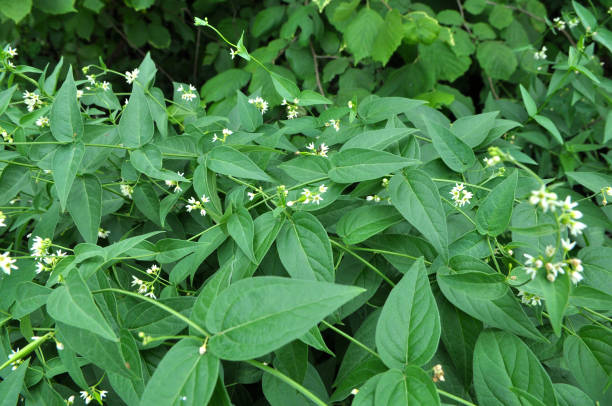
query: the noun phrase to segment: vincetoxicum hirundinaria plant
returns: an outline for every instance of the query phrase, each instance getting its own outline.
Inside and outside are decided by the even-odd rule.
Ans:
[[[549,84],[535,77],[529,89],[519,86],[516,101],[490,99],[483,113],[449,118],[422,100],[371,95],[339,105],[314,90],[302,89],[249,54],[242,41],[231,43],[204,18],[195,23],[215,31],[229,45],[231,54],[263,66],[282,101],[273,105],[258,93],[238,93],[228,115],[208,115],[194,84],[176,82],[170,99],[154,86],[156,67],[150,58],[123,74],[100,63],[61,75],[61,62],[51,71],[16,65],[18,50],[5,46],[2,55],[0,123],[3,140],[0,156],[0,269],[1,349],[6,360],[0,367],[0,399],[5,404],[70,404],[78,402],[136,405],[329,404],[377,405],[496,404],[609,404],[612,400],[609,392],[611,332],[610,220],[605,205],[612,192],[609,164],[593,155],[611,139],[606,131],[603,139],[588,118],[603,114],[598,99],[611,99],[606,86],[576,102],[553,97],[561,92],[589,93],[584,81],[609,83],[594,73],[593,27],[567,55],[559,54]],[[561,166],[545,164],[551,153],[561,157]],[[577,6],[581,22],[595,18]],[[128,94],[112,91],[123,84],[132,88]],[[585,114],[570,115],[577,102]],[[563,123],[552,111],[567,112]]]

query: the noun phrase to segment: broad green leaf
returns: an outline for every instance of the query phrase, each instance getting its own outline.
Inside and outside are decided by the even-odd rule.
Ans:
[[[508,294],[508,287],[505,283],[505,277],[500,274],[493,274],[482,272],[469,272],[453,273],[442,275],[438,275],[438,279],[442,279],[446,283],[453,286],[453,288],[466,294],[472,294],[482,299],[487,299],[492,300]]]
[[[537,341],[544,341],[543,337],[529,319],[513,294],[509,291],[503,296],[493,300],[480,298],[476,295],[460,290],[442,278],[438,278],[438,284],[446,299],[462,311],[492,327],[496,327]],[[453,270],[459,273],[477,271],[492,274],[497,273],[485,263],[477,259],[464,256],[453,257],[451,265]],[[447,275],[453,272],[444,266],[437,270],[437,276]]]
[[[139,71],[136,81],[142,85],[144,89],[147,89],[153,84],[157,70],[156,66],[151,57],[150,52],[147,53],[138,67]],[[163,102],[163,95],[160,100]],[[158,97],[155,98],[159,99]]]
[[[344,36],[348,49],[353,55],[356,63],[365,58],[371,56],[374,50],[374,45],[380,29],[385,23],[379,13],[367,7],[363,7],[352,21],[344,32]]]
[[[376,123],[394,116],[414,109],[426,103],[421,100],[416,100],[398,97],[370,97],[359,104],[358,109],[359,116],[368,124]]]
[[[74,7],[75,0],[37,0],[35,3],[35,7],[36,7],[48,14],[57,15],[69,13],[78,11]]]
[[[379,178],[382,177],[407,166],[415,165],[418,161],[382,151],[376,151],[368,149],[355,148],[341,151],[331,156],[330,159],[332,167],[329,171],[328,175],[332,181],[339,183],[350,183]]]
[[[72,71],[72,67],[70,67],[65,80],[54,99],[49,116],[51,132],[54,138],[58,141],[69,142],[82,139],[84,130],[83,121],[80,112],[76,94],[77,90]]]
[[[6,110],[9,105],[10,101],[11,100],[13,95],[17,88],[17,85],[13,85],[13,86],[7,89],[0,92],[0,115],[2,115]]]
[[[462,173],[473,166],[476,161],[475,155],[471,148],[456,136],[447,128],[434,122],[426,122],[428,132],[433,142],[434,147],[446,165],[454,171]]]
[[[268,353],[300,337],[326,316],[346,302],[361,293],[363,289],[323,282],[273,277],[258,277],[241,280],[231,285],[215,298],[207,315],[206,326],[212,334],[208,347],[211,352],[226,360],[244,360],[258,357]]]
[[[562,383],[554,383],[553,386],[555,393],[559,406],[593,406],[594,402],[582,391],[576,387],[568,384]]]
[[[161,223],[159,214],[160,210],[160,201],[156,191],[150,183],[141,183],[134,187],[133,198],[133,202],[136,207],[144,216],[160,227]]]
[[[440,400],[436,388],[429,375],[425,373],[422,369],[411,365],[402,370],[392,369],[382,374],[380,379],[377,384],[375,392],[375,405],[410,405],[414,404],[423,405],[440,405]]]
[[[299,98],[299,106],[306,106],[326,104],[333,104],[330,100],[319,93],[315,92],[311,90],[305,90],[300,93]]]
[[[459,138],[470,147],[474,148],[481,144],[487,137],[490,132],[496,125],[496,118],[500,112],[495,111],[481,114],[461,117],[451,124],[450,130]]]
[[[524,291],[534,294],[543,298],[549,317],[550,322],[556,335],[560,337],[562,330],[562,322],[569,302],[570,288],[570,279],[567,274],[559,275],[553,284],[546,277],[544,272],[541,272],[532,280],[524,286]]]
[[[142,406],[155,404],[172,405],[188,405],[195,406],[206,405],[212,395],[219,373],[219,360],[209,353],[201,354],[200,349],[203,343],[192,339],[183,339],[176,344],[168,351],[155,370],[145,389],[140,402]]]
[[[604,132],[603,141],[602,141],[604,144],[611,140],[612,140],[612,111],[609,111],[606,116],[606,119]],[[2,110],[0,107],[0,115]]]
[[[486,234],[495,237],[507,230],[512,214],[515,194],[518,178],[518,171],[515,170],[511,175],[492,189],[484,200],[480,205],[476,214],[476,223],[478,230],[481,234]]]
[[[573,8],[580,19],[585,29],[589,29],[595,31],[597,27],[597,21],[595,17],[587,8],[583,6],[579,3],[575,1],[572,1]]]
[[[540,125],[550,132],[558,143],[562,145],[564,144],[563,138],[556,126],[548,117],[540,115],[536,115],[532,118]]]
[[[602,27],[597,27],[597,35],[592,37],[595,41],[599,43],[608,49],[608,52],[612,53],[612,31]],[[596,78],[594,75],[588,75],[593,81],[597,83],[597,81],[593,80],[592,76]]]
[[[0,382],[0,406],[13,406],[18,404],[21,391],[24,385],[24,379],[29,366],[29,359],[27,359],[15,370],[4,376],[2,382]]]
[[[390,145],[417,131],[415,128],[386,128],[385,129],[375,130],[369,130],[352,137],[345,143],[341,147],[340,151],[359,148],[378,150],[384,150]]]
[[[404,34],[402,24],[402,15],[396,9],[387,12],[384,22],[380,27],[373,43],[371,52],[372,58],[375,61],[381,62],[384,67],[397,48],[401,44]]]
[[[65,277],[66,282],[64,286],[54,289],[47,301],[46,307],[49,314],[55,319],[72,326],[87,330],[111,341],[118,341],[118,337],[112,329],[98,308],[87,285],[77,270],[72,270]]]
[[[526,392],[547,405],[555,405],[556,401],[551,380],[537,358],[528,346],[515,336],[505,332],[486,330],[481,333],[476,344],[474,355],[474,384],[477,396],[480,404],[493,405],[515,405],[520,406],[524,404],[511,388],[517,388]]]
[[[348,212],[342,216],[336,225],[336,232],[343,240],[346,244],[353,245],[363,241],[374,235],[378,234],[394,224],[398,223],[403,218],[393,206],[363,206]]]
[[[275,356],[274,367],[297,382],[303,382],[308,365],[308,346],[300,341],[296,340],[280,348],[274,352]]]
[[[237,107],[238,115],[240,122],[240,128],[245,131],[250,132],[254,132],[263,122],[262,114],[255,105],[249,103],[247,97],[239,91],[237,91]]]
[[[217,192],[216,175],[213,171],[209,170],[206,164],[206,160],[199,165],[194,172],[192,181],[193,183],[193,188],[198,196],[206,195],[211,201],[207,208],[207,210],[213,218],[217,219],[221,217],[223,209]]]
[[[210,79],[203,85],[201,93],[206,103],[218,101],[234,95],[236,91],[245,86],[249,81],[251,75],[243,70],[239,69],[227,69]]]
[[[596,356],[592,348],[590,348],[582,337],[578,335],[570,335],[565,340],[563,348],[563,358],[571,374],[575,379],[579,387],[594,401],[602,405],[607,404],[612,404],[612,392],[609,391],[609,372]]]
[[[252,218],[247,209],[240,207],[230,216],[227,222],[227,228],[229,233],[245,255],[254,262],[256,261],[253,249],[254,229],[254,224]]]
[[[65,210],[68,197],[74,181],[84,156],[85,148],[82,143],[73,143],[75,144],[62,145],[55,150],[52,173],[56,189],[61,205],[62,211]]]
[[[303,279],[333,282],[335,278],[333,259],[330,241],[326,231],[317,218],[308,212],[295,212],[285,223],[276,240],[277,249],[281,262],[291,277],[297,279]]]
[[[3,170],[0,176],[0,205],[5,205],[11,200],[26,186],[30,179],[30,172],[28,168],[18,165],[7,165]]]
[[[274,72],[270,72],[271,79],[274,87],[277,92],[282,98],[288,100],[291,104],[295,98],[298,98],[300,92],[298,87],[294,82]]]
[[[376,346],[383,361],[388,367],[401,369],[411,364],[421,366],[432,358],[437,349],[440,337],[440,322],[438,310],[430,287],[424,263],[421,258],[406,272],[398,284],[393,288],[384,305],[376,329]]]
[[[445,211],[442,206],[438,190],[428,174],[420,170],[408,170],[403,174],[399,174],[392,177],[389,184],[389,191],[392,203],[407,221],[415,227],[435,248],[445,258],[448,254],[448,235]]]
[[[98,231],[101,219],[102,188],[100,182],[96,176],[92,175],[83,175],[76,178],[70,191],[67,204],[68,211],[81,235],[86,242],[95,243],[98,238]]]
[[[18,23],[25,17],[30,13],[32,5],[32,0],[24,0],[20,1],[8,0],[0,0],[0,7],[2,11],[2,14],[11,19],[16,23]]]
[[[592,287],[584,285],[580,285],[572,290],[569,300],[571,305],[577,306],[588,307],[595,310],[606,310],[612,308],[612,295],[601,290],[596,289]]]
[[[509,80],[511,76],[517,68],[518,64],[514,51],[503,42],[499,41],[484,41],[479,44],[477,50],[477,58],[480,65],[483,69],[485,73],[493,79]]]
[[[130,162],[135,169],[142,173],[155,179],[179,181],[187,181],[184,177],[179,175],[175,172],[170,171],[162,168],[162,153],[157,146],[150,144],[130,152]]]
[[[571,179],[595,193],[599,193],[608,186],[612,185],[612,176],[604,173],[592,172],[584,172],[566,172],[567,176]]]
[[[118,128],[121,141],[125,147],[140,147],[148,143],[152,140],[154,133],[154,124],[142,86],[134,85],[132,89],[128,104],[125,108],[121,117]]]
[[[520,86],[520,90],[523,101],[524,104],[528,114],[530,117],[534,117],[537,113],[537,106],[535,102],[527,90],[521,85]]]
[[[15,319],[19,319],[31,313],[42,306],[46,304],[48,297],[52,291],[49,287],[42,286],[32,282],[22,282],[17,287],[17,293],[15,306],[11,310],[11,314]]]
[[[239,151],[229,146],[217,146],[209,152],[206,163],[208,168],[218,173],[243,178],[265,181],[272,181],[272,179],[247,156]]]

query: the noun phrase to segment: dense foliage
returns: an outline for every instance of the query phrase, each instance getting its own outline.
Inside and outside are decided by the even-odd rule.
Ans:
[[[603,74],[612,49],[608,4],[544,4],[534,0],[433,2],[336,0],[247,2],[126,0],[121,8],[96,0],[0,1],[4,45],[0,57],[0,345],[0,404],[55,405],[94,403],[117,405],[516,405],[612,405],[612,269],[611,212],[606,200],[612,197],[612,82]]]

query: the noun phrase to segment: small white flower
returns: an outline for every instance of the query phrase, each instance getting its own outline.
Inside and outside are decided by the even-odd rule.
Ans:
[[[158,265],[155,264],[146,270],[147,275],[148,274],[153,275],[157,275],[161,269]]]
[[[557,205],[557,197],[556,193],[548,192],[544,184],[540,189],[532,191],[530,196],[529,201],[532,205],[539,205],[542,209],[546,213],[549,209],[554,212]]]
[[[521,299],[522,303],[527,304],[533,306],[540,306],[541,304],[541,297],[519,290],[518,296],[522,298]]]
[[[131,286],[141,286],[143,283],[143,281],[135,276],[133,275],[132,274],[132,279]]]
[[[348,101],[347,105],[349,109],[353,109],[354,106],[352,101]]]
[[[306,146],[306,149],[313,151],[317,150],[316,149],[315,144],[312,142],[310,143]]]
[[[85,404],[89,404],[93,399],[93,398],[89,393],[88,391],[80,391],[80,397],[85,400]]]
[[[553,19],[554,27],[560,30],[564,30],[566,26],[566,22],[559,17],[556,17]]]
[[[238,52],[238,51],[239,50],[231,48],[233,49],[230,49],[230,55],[232,60],[234,59]]]
[[[578,24],[579,26],[579,19],[575,17],[568,21],[568,25],[570,29],[576,27]]]
[[[36,236],[33,243],[31,248],[32,254],[35,258],[39,259],[45,257],[49,255],[48,250],[52,244],[51,240],[48,238],[41,238],[40,236]]]
[[[17,56],[18,54],[17,49],[10,46],[8,46],[6,50],[6,52],[11,58]]]
[[[319,147],[319,151],[318,155],[325,157],[327,157],[327,153],[329,149],[323,142]]]
[[[190,203],[186,205],[187,212],[190,212],[194,210],[200,210],[200,214],[201,216],[205,216],[206,215],[206,211],[203,206],[202,204],[204,203],[208,203],[210,201],[206,196],[202,196],[202,202],[201,202],[193,197],[188,198],[188,203]]]
[[[82,97],[84,93],[83,90],[78,89],[76,95],[77,99]]]
[[[251,201],[255,198],[256,194],[252,192],[247,192],[248,200]]]
[[[570,251],[575,247],[576,243],[577,242],[572,242],[568,239],[561,239],[561,244],[564,250],[566,251]]]
[[[96,79],[95,81],[96,76],[93,74],[89,75],[86,75],[87,80],[88,80],[91,85],[95,85],[96,83]]]
[[[582,231],[587,227],[584,223],[577,221],[571,221],[569,224],[569,230],[571,234],[575,236],[579,234],[582,234]]]
[[[608,196],[612,196],[612,187],[609,186],[605,188],[605,191]]]
[[[106,81],[105,81],[101,84],[101,88],[104,90],[102,91],[106,91],[110,90],[110,83]]]
[[[105,398],[108,392],[109,391],[104,390],[100,390],[102,391],[99,391],[100,398],[103,399]]]
[[[63,343],[59,342],[60,341],[56,341],[56,349],[60,351],[64,350],[64,346]]]
[[[72,395],[65,400],[67,406],[73,405],[75,400],[75,396],[73,395]]]
[[[264,114],[268,109],[268,102],[263,99],[264,98],[257,96],[259,97],[257,97],[253,99],[249,99],[248,101],[250,104],[254,104],[256,108],[260,109],[261,114]]]
[[[312,202],[318,205],[319,205],[322,200],[323,202],[323,200],[320,194],[316,194],[312,196]]]
[[[165,180],[165,184],[169,187],[174,187],[174,192],[176,193],[182,191],[182,189],[178,181],[172,180]],[[177,170],[177,174],[182,177],[184,174],[185,173],[179,172]]]
[[[547,58],[547,53],[546,55],[547,48],[546,46],[542,46],[541,50],[534,53],[534,59],[539,60],[546,60]]]
[[[473,194],[466,189],[463,183],[459,184],[456,183],[455,187],[449,192],[456,206],[462,207],[463,206],[470,203],[470,201],[473,196]]]
[[[206,343],[205,343],[200,347],[199,348],[199,353],[200,355],[204,355],[206,353],[207,349]]]
[[[122,183],[120,186],[120,190],[122,195],[132,199],[133,187],[128,184]]]
[[[231,129],[224,128],[222,131],[222,132],[224,136],[228,136],[234,133],[232,132],[234,131],[229,130]]]
[[[128,84],[132,84],[134,80],[136,80],[139,74],[139,69],[137,68],[135,68],[132,72],[126,71],[125,76],[126,74],[126,80]]]
[[[99,228],[98,231],[98,237],[104,239],[108,238],[108,237],[110,234],[111,233],[110,230],[104,230],[103,228]]]
[[[2,211],[0,211],[0,227],[6,227],[6,222],[5,224],[6,217]]]
[[[553,257],[556,251],[555,247],[554,247],[551,245],[547,245],[545,249],[545,255],[548,257]]]
[[[358,394],[359,390],[360,389],[355,388],[353,389],[352,389],[350,393],[354,396]],[[349,103],[351,103],[350,101]]]
[[[294,205],[295,203],[295,201],[289,201],[285,204],[289,207],[290,207]]]
[[[40,274],[42,272],[47,270],[47,267],[41,262],[37,262],[36,264],[36,268],[35,270],[36,274]]]
[[[327,127],[331,126],[338,132],[340,128],[340,122],[339,120],[331,119],[329,121],[325,123],[326,128]]]
[[[45,116],[42,116],[38,118],[35,123],[38,127],[48,127],[50,124],[49,118]]]
[[[318,187],[320,193],[325,193],[328,189],[328,187],[323,184],[319,185],[319,189]]]

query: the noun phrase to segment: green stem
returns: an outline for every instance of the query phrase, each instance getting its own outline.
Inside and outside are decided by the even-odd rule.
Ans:
[[[92,291],[93,294],[97,294],[107,292],[113,292],[129,296],[143,300],[148,302],[162,309],[178,318],[200,333],[206,337],[210,334],[197,324],[182,314],[167,306],[153,299],[140,295],[136,293],[120,289],[112,288],[101,289]]]
[[[279,371],[264,364],[260,362],[253,360],[247,360],[245,362],[268,373],[294,388],[317,405],[322,406],[327,406],[327,404],[309,390],[300,384],[284,374]]]
[[[0,365],[0,371],[12,363],[23,358],[33,351],[37,349],[44,342],[55,334],[54,332],[49,332],[37,340],[33,341],[28,344],[23,348],[17,352],[8,360],[4,364]]]
[[[381,271],[373,265],[363,258],[354,252],[349,248],[331,239],[330,238],[330,242],[334,245],[343,250],[351,255],[378,274],[380,277],[393,287],[395,286],[395,283],[391,280]]]
[[[586,307],[583,307],[583,309],[590,313],[599,317],[609,322],[612,322],[612,318],[606,316],[598,312]]]
[[[324,320],[320,322],[335,332],[347,339],[368,352],[380,359],[380,355],[370,348],[356,339],[337,328]]]
[[[454,395],[441,389],[437,388],[436,388],[438,393],[441,395],[467,406],[477,406],[477,405],[461,398]]]
[[[413,256],[406,254],[383,250],[377,249],[358,247],[353,247],[354,250],[359,251],[369,252],[381,254],[386,255],[392,255],[406,258],[417,261],[420,258]],[[430,261],[424,260],[424,263],[428,265],[432,265]]]

